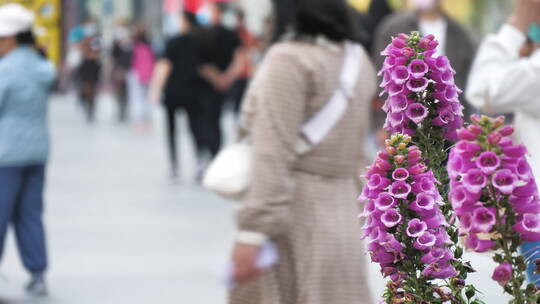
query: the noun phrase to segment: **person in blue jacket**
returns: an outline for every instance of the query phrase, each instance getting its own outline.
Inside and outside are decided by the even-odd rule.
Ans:
[[[47,124],[47,104],[50,90],[56,76],[54,66],[37,50],[32,32],[34,14],[19,4],[8,4],[0,6],[0,76],[0,139],[0,256],[3,251],[7,230],[11,225],[14,229],[18,248],[25,267],[32,276],[26,288],[29,294],[37,296],[47,295],[47,289],[44,275],[47,268],[47,258],[44,225],[42,219],[45,170],[49,152],[49,134]]]

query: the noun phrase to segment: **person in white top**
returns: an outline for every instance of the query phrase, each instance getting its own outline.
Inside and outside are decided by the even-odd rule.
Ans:
[[[526,145],[530,154],[530,162],[536,177],[540,177],[540,38],[535,35],[529,35],[534,45],[532,52],[525,57],[520,56],[522,48],[529,47],[528,38],[529,29],[536,27],[540,24],[540,0],[517,0],[514,11],[498,33],[489,35],[482,44],[473,65],[469,79],[466,93],[468,101],[480,110],[488,114],[505,113],[515,113],[515,127],[517,139]],[[528,270],[529,280],[538,284],[540,280],[540,276],[534,274],[534,260],[540,257],[540,242],[526,244],[521,248],[524,255],[528,257],[531,262]]]

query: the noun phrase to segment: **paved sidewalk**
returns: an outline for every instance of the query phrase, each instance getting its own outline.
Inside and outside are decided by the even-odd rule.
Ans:
[[[0,303],[87,304],[225,304],[225,290],[220,281],[220,274],[227,260],[233,236],[232,221],[233,205],[220,200],[190,182],[174,185],[167,182],[161,112],[156,109],[154,129],[145,134],[114,122],[114,105],[106,98],[101,101],[97,125],[89,126],[83,122],[78,108],[70,98],[55,97],[51,106],[51,122],[53,138],[53,158],[48,172],[47,205],[47,222],[51,263],[49,278],[51,294],[50,298],[39,301],[28,299],[21,291],[27,277],[21,266],[11,236],[0,272]],[[499,293],[500,288],[490,279],[492,269],[488,257],[473,256],[473,261],[480,272],[472,277],[480,290],[490,293],[485,297],[488,304],[506,303]],[[189,165],[183,169],[184,180],[191,180],[193,176],[193,154],[189,140],[185,135],[185,123],[182,123],[182,162]],[[376,266],[372,265],[370,270],[374,295],[381,295],[383,284]]]

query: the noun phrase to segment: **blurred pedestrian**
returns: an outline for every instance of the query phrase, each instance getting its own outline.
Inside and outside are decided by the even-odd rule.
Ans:
[[[34,18],[33,13],[18,4],[7,4],[0,7],[0,74],[5,76],[0,78],[0,256],[3,251],[8,227],[13,224],[17,243],[24,266],[32,276],[26,289],[30,294],[38,296],[46,295],[47,291],[45,279],[45,272],[47,268],[47,258],[44,227],[42,219],[43,207],[43,196],[45,177],[45,167],[48,159],[49,141],[47,122],[47,105],[50,90],[55,77],[55,67],[36,50],[35,40],[31,30]]]
[[[237,34],[223,25],[222,17],[227,8],[227,3],[221,2],[209,2],[206,7],[198,15],[199,22],[205,27],[198,36],[201,64],[200,72],[204,80],[201,91],[205,129],[205,145],[209,151],[212,157],[218,153],[221,147],[222,143],[221,120],[223,105],[228,93],[241,71],[242,66],[241,41]]]
[[[191,134],[196,148],[198,171],[202,170],[204,163],[202,156],[204,152],[204,128],[200,95],[201,84],[202,80],[198,71],[200,59],[196,38],[198,27],[195,14],[184,10],[180,17],[180,34],[167,42],[164,56],[157,62],[151,87],[150,98],[156,103],[160,102],[162,90],[164,95],[163,102],[166,112],[166,123],[170,170],[170,178],[174,181],[178,179],[179,173],[179,164],[177,148],[177,130],[176,115],[179,110],[184,110],[188,117]]]
[[[271,48],[247,92],[242,118],[252,144],[253,153],[252,176],[249,191],[237,217],[238,233],[233,254],[234,278],[238,285],[231,290],[229,304],[283,303],[338,304],[371,303],[363,245],[359,238],[360,224],[357,219],[358,210],[357,201],[359,173],[366,160],[362,147],[368,134],[371,98],[376,94],[376,75],[367,52],[356,43],[358,61],[350,71],[358,72],[358,79],[346,73],[350,85],[341,88],[345,92],[350,92],[343,114],[318,145],[311,146],[307,154],[300,153],[297,144],[306,140],[301,131],[305,122],[325,109],[333,113],[340,113],[333,102],[335,93],[345,81],[342,66],[350,63],[345,41],[359,43],[354,19],[344,0],[296,0],[294,36],[289,40],[278,43]],[[278,245],[279,261],[273,268],[263,271],[257,268],[256,263],[262,245],[269,240]],[[318,121],[318,127],[326,123]]]
[[[101,58],[101,42],[97,24],[94,18],[90,17],[85,21],[84,28],[84,37],[81,42],[82,62],[79,67],[78,73],[79,87],[79,94],[86,116],[87,122],[91,123],[94,121],[95,115],[96,100],[101,69],[100,56]]]
[[[471,71],[467,93],[468,100],[482,111],[491,114],[502,113],[515,113],[515,122],[516,136],[525,144],[530,152],[530,163],[535,176],[540,176],[540,137],[540,125],[540,1],[534,0],[517,0],[513,12],[507,21],[497,33],[490,35],[485,39],[480,48]],[[540,257],[540,242],[524,243],[521,249],[529,262],[528,275],[530,281],[540,285],[540,275],[534,275],[535,268],[534,261]],[[527,51],[531,46],[527,39],[528,37],[533,43],[532,53]]]
[[[65,60],[63,68],[60,72],[59,78],[59,86],[62,90],[69,91],[74,90],[77,86],[77,72],[82,62],[82,58],[81,43],[84,37],[84,29],[82,25],[77,25],[70,30],[68,34],[68,42],[66,47]]]
[[[133,52],[130,69],[128,76],[128,96],[130,105],[133,107],[136,126],[139,130],[146,131],[149,127],[149,123],[151,119],[151,105],[148,99],[148,90],[154,69],[155,59],[154,53],[148,39],[146,26],[141,24],[136,27],[135,32],[133,46]]]
[[[124,122],[127,118],[128,99],[127,92],[127,76],[131,67],[132,53],[133,45],[128,21],[120,21],[115,30],[112,54],[113,64],[113,69],[112,73],[114,88],[118,105],[118,118],[119,122]]]

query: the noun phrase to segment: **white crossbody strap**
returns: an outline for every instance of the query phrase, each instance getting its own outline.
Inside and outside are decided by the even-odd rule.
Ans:
[[[340,87],[336,90],[331,98],[323,108],[319,112],[303,125],[301,130],[302,138],[298,145],[297,149],[298,153],[303,154],[309,151],[315,146],[321,142],[342,118],[347,109],[349,100],[354,96],[354,91],[359,76],[361,56],[361,47],[357,44],[347,42],[345,45],[345,55],[340,80]]]

